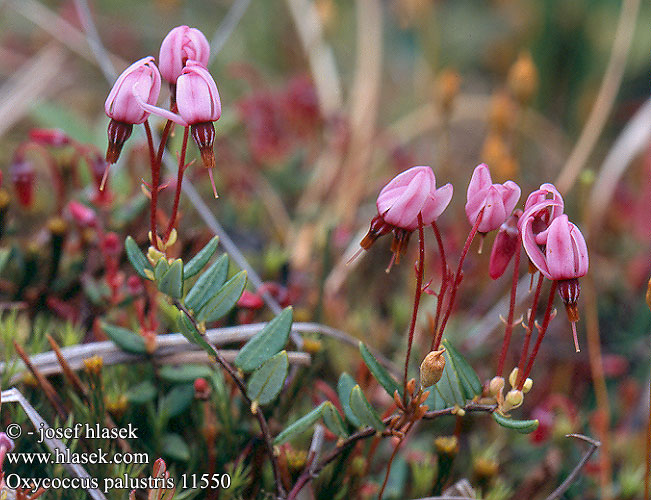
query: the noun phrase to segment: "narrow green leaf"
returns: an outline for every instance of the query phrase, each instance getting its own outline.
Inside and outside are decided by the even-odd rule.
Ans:
[[[482,384],[476,372],[463,356],[453,347],[446,338],[442,342],[453,363],[455,369],[464,390],[465,398],[471,399],[482,394]]]
[[[150,263],[140,250],[136,242],[131,236],[127,236],[125,243],[125,249],[127,257],[129,261],[135,270],[142,278],[149,279],[145,273],[145,269],[152,271],[152,267]]]
[[[229,261],[228,257],[225,253],[215,261],[199,278],[190,290],[185,298],[185,305],[189,310],[197,311],[206,304],[211,297],[215,295],[224,284],[227,277]]]
[[[179,330],[190,342],[199,346],[211,356],[214,356],[214,350],[207,342],[202,334],[197,330],[192,322],[182,310],[178,310],[178,315],[177,322]]]
[[[188,263],[184,266],[184,275],[186,279],[195,275],[206,265],[215,252],[218,246],[219,240],[218,236],[214,236]]]
[[[265,361],[273,356],[283,348],[287,343],[293,319],[293,309],[291,306],[286,308],[272,320],[266,324],[264,328],[254,336],[242,347],[234,361],[235,365],[246,372],[253,371]]]
[[[150,401],[154,400],[157,394],[157,390],[150,380],[147,380],[129,388],[126,394],[127,399],[130,403],[139,404],[144,404]]]
[[[177,366],[165,365],[159,369],[159,374],[160,378],[172,383],[193,383],[198,378],[208,378],[212,375],[212,371],[207,365],[191,364],[185,364],[187,365]]]
[[[197,312],[196,317],[198,321],[212,322],[218,320],[230,311],[235,305],[239,299],[246,285],[247,279],[247,275],[246,271],[241,271],[222,286],[222,288]]]
[[[461,407],[465,406],[465,397],[463,392],[463,388],[453,367],[447,351],[444,354],[446,363],[441,380],[435,385],[435,389],[439,392],[439,394],[445,402],[447,406],[457,405]]]
[[[0,274],[1,274],[8,262],[11,253],[11,249],[9,248],[4,248],[0,249]]]
[[[430,387],[430,393],[424,404],[428,406],[429,410],[442,410],[447,406],[436,387]]]
[[[287,352],[283,350],[263,363],[258,369],[254,371],[247,384],[247,394],[251,400],[258,401],[260,405],[265,405],[273,401],[277,396],[282,388],[288,372],[289,364]]]
[[[184,384],[173,387],[164,397],[162,401],[160,410],[163,415],[168,418],[173,418],[181,414],[190,407],[191,404],[194,399],[194,389],[192,384]]]
[[[327,401],[323,403],[322,412],[323,421],[327,428],[336,435],[340,437],[347,437],[348,433],[344,423],[339,412],[332,402]]]
[[[138,354],[146,354],[145,342],[142,336],[139,335],[130,330],[120,327],[112,325],[106,323],[102,323],[102,328],[106,334],[118,347],[127,352]]]
[[[187,462],[191,456],[190,450],[186,442],[179,434],[173,433],[167,433],[162,438],[163,445],[162,450],[163,455],[174,460]]]
[[[504,416],[495,411],[492,414],[494,420],[500,425],[506,428],[513,429],[520,433],[525,434],[531,433],[537,429],[539,424],[539,420],[515,420]]]
[[[158,279],[156,284],[158,289],[163,293],[174,299],[181,299],[183,292],[183,263],[181,259],[176,259],[169,267],[169,269]]]
[[[364,425],[370,426],[379,431],[384,430],[385,426],[377,414],[364,395],[359,385],[355,385],[351,391],[350,400],[350,406],[353,412]]]
[[[162,279],[162,277],[166,274],[169,269],[169,264],[166,258],[162,257],[156,263],[154,270],[154,278],[157,282]]]
[[[291,438],[302,433],[311,427],[314,423],[318,421],[321,416],[324,403],[315,408],[307,414],[297,420],[284,429],[280,434],[278,434],[274,440],[274,445],[279,445],[287,441]]]
[[[368,349],[363,342],[359,341],[359,349],[363,359],[370,371],[391,397],[393,397],[396,390],[400,395],[401,389],[395,379],[390,374],[377,360]]]
[[[339,378],[337,388],[338,396],[346,417],[355,427],[361,427],[362,425],[360,421],[350,407],[350,398],[352,390],[356,383],[354,379],[348,374],[344,372]]]

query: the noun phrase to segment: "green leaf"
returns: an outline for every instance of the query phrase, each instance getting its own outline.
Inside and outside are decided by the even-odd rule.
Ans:
[[[186,442],[179,434],[173,433],[167,433],[162,438],[163,447],[162,448],[162,454],[167,457],[174,460],[187,462],[191,458],[190,450]]]
[[[258,369],[254,371],[247,384],[247,394],[251,400],[258,401],[260,405],[265,405],[275,400],[282,388],[288,372],[289,364],[287,352],[283,350],[263,363]]]
[[[183,311],[177,309],[178,313],[177,323],[179,330],[190,342],[199,346],[211,356],[214,356],[214,350],[207,342],[202,334],[197,330],[192,322]]]
[[[286,308],[272,320],[266,324],[264,328],[254,336],[242,347],[234,361],[235,365],[246,372],[253,371],[265,361],[273,356],[283,348],[287,343],[293,319],[293,309],[291,306]]]
[[[351,391],[350,400],[350,406],[355,415],[356,415],[362,424],[373,427],[375,430],[380,431],[384,430],[385,426],[377,414],[364,395],[359,385],[355,385]]]
[[[447,406],[457,405],[463,408],[466,399],[464,394],[463,389],[456,372],[453,366],[447,351],[444,354],[446,363],[441,380],[434,386],[439,393],[439,394],[445,402]]]
[[[339,412],[332,402],[327,401],[322,404],[322,415],[324,423],[329,430],[339,437],[347,437],[348,433],[344,423]]]
[[[183,261],[180,259],[176,259],[169,267],[167,271],[159,278],[157,278],[157,288],[163,293],[174,299],[180,299],[183,294]]]
[[[390,374],[377,360],[368,349],[363,342],[359,341],[359,349],[363,359],[370,371],[391,397],[393,397],[396,390],[400,395],[401,389],[395,379]]]
[[[178,367],[167,365],[161,367],[159,374],[160,378],[172,383],[193,383],[198,378],[208,378],[212,375],[212,371],[207,365],[191,364],[187,364]]]
[[[130,236],[128,236],[125,241],[125,248],[127,257],[132,266],[135,270],[142,278],[149,279],[145,273],[145,268],[153,272],[153,268],[147,258],[143,255],[134,239]]]
[[[445,347],[450,359],[452,362],[462,386],[466,399],[471,399],[482,394],[482,385],[480,380],[474,369],[472,367],[466,360],[450,343],[446,338],[442,342]]]
[[[138,354],[146,354],[146,349],[145,342],[142,336],[139,335],[130,330],[105,323],[101,323],[102,328],[106,334],[118,347],[127,352]]]
[[[188,263],[184,266],[184,275],[186,279],[195,275],[206,265],[215,252],[218,246],[219,240],[218,236],[214,236]]]
[[[348,374],[344,372],[341,375],[338,381],[337,390],[340,402],[344,411],[346,418],[356,427],[361,427],[362,425],[360,421],[350,407],[350,398],[352,390],[356,383],[354,379]]]
[[[188,293],[185,299],[185,304],[188,309],[195,311],[201,309],[207,303],[209,299],[215,295],[224,284],[227,277],[229,261],[228,257],[225,253],[213,263],[200,277]]]
[[[221,287],[221,289],[200,309],[196,315],[198,321],[212,322],[218,320],[230,311],[235,305],[239,299],[246,285],[247,279],[247,271],[240,271]]]
[[[192,384],[185,384],[183,385],[175,386],[165,395],[161,402],[160,413],[170,419],[180,415],[189,408],[194,398],[194,388]]]
[[[430,393],[424,404],[428,406],[429,410],[442,410],[447,406],[436,387],[430,387]]]
[[[169,264],[166,258],[162,257],[156,263],[154,270],[154,278],[157,282],[162,279],[162,277],[166,274],[169,269]]]
[[[323,405],[326,403],[323,403],[315,408],[307,414],[297,420],[284,429],[280,434],[278,434],[274,440],[274,445],[280,445],[296,435],[300,434],[310,428],[321,416]]]
[[[133,386],[127,391],[126,395],[127,399],[130,403],[137,404],[141,405],[153,400],[157,394],[157,390],[150,380],[145,380],[145,381]]]
[[[495,411],[492,414],[494,420],[500,425],[506,428],[515,430],[520,433],[525,434],[530,433],[534,431],[538,428],[539,422],[537,419],[533,420],[515,420],[511,418],[502,415]]]
[[[0,274],[1,274],[8,262],[11,253],[11,249],[9,248],[4,248],[0,249]]]

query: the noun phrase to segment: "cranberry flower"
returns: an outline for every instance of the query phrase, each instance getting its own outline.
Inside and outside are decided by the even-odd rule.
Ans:
[[[445,209],[451,200],[453,193],[453,186],[449,183],[437,190],[435,175],[431,168],[427,166],[417,166],[404,171],[393,179],[381,190],[376,203],[378,211],[386,223],[411,232],[418,228],[418,214],[422,215],[423,225],[428,225],[435,221]]]
[[[493,184],[488,166],[480,163],[474,170],[467,192],[467,201],[465,209],[470,224],[474,226],[481,210],[484,210],[483,215],[478,227],[478,232],[486,233],[498,228],[505,222],[514,209],[521,195],[520,187],[514,182],[509,180],[502,184]]]
[[[141,100],[149,104],[155,104],[159,96],[161,84],[160,74],[153,61],[153,57],[149,56],[138,61],[127,68],[118,78],[110,92],[105,103],[105,112],[111,119],[108,128],[108,148],[106,154],[106,161],[110,164],[117,162],[123,146],[131,134],[133,124],[143,123],[149,115],[147,111],[142,109],[137,102]],[[107,167],[101,187],[102,190],[108,168]]]
[[[507,266],[520,244],[520,239],[518,229],[518,221],[522,214],[522,210],[515,210],[500,227],[494,241],[489,261],[489,274],[492,279],[497,279],[502,276]]]
[[[164,39],[160,47],[159,62],[160,71],[163,78],[171,84],[176,84],[188,60],[196,61],[206,67],[210,56],[210,45],[204,34],[200,30],[183,25],[173,28]]]

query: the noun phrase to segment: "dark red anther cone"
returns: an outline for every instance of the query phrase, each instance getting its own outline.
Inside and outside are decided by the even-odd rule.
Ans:
[[[111,119],[108,126],[108,145],[106,153],[106,160],[109,164],[113,164],[117,162],[121,153],[124,144],[130,136],[132,132],[133,125],[128,123],[121,122]]]
[[[15,158],[9,170],[14,188],[17,194],[20,205],[25,208],[29,208],[33,205],[33,200],[35,173],[34,169],[31,163],[21,158]]]
[[[215,130],[212,122],[203,122],[191,125],[191,134],[200,151],[204,167],[211,169],[215,166],[215,160],[213,148],[215,136]]]
[[[360,245],[365,251],[381,236],[390,232],[394,227],[385,222],[381,215],[377,215],[372,219],[369,230],[368,232],[360,243]]]

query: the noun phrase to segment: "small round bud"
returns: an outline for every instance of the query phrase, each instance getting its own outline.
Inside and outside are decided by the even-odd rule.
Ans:
[[[507,393],[504,403],[501,409],[505,413],[522,405],[524,399],[522,391],[515,389],[513,389]]]
[[[509,382],[511,386],[511,387],[515,387],[517,383],[518,379],[518,367],[515,367],[511,372],[509,376]]]
[[[421,386],[425,388],[434,385],[441,379],[445,366],[445,358],[443,355],[445,349],[441,349],[436,351],[432,351],[426,356],[421,365],[420,370],[420,374]]]
[[[531,378],[527,378],[524,383],[523,385],[523,389],[522,390],[524,394],[528,393],[531,389],[533,385],[533,381]]]
[[[497,377],[497,376],[490,380],[489,387],[489,395],[496,397],[501,394],[503,390],[505,385],[505,381],[503,377]]]
[[[210,397],[211,387],[208,381],[204,378],[199,378],[195,379],[194,383],[195,397],[201,400],[206,400]]]

